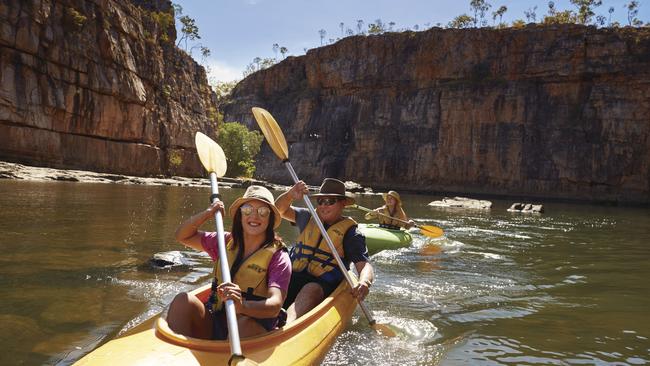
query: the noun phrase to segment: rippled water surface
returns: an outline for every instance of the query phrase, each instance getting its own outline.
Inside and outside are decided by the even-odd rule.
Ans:
[[[367,302],[379,322],[397,329],[398,337],[389,339],[374,335],[359,311],[326,357],[325,365],[494,365],[498,364],[601,365],[650,365],[650,210],[573,204],[545,203],[546,213],[539,215],[507,213],[511,201],[495,201],[490,212],[431,209],[425,205],[439,196],[403,195],[408,213],[421,223],[442,227],[447,235],[439,239],[429,240],[415,232],[412,246],[373,254],[377,278]],[[209,281],[210,261],[206,256],[190,251],[183,252],[192,262],[175,270],[155,270],[147,263],[154,253],[185,249],[172,238],[179,222],[207,206],[209,189],[69,183],[43,183],[0,180],[0,325],[0,365],[69,364],[120,332],[164,308],[176,293]],[[358,204],[374,208],[380,204],[380,196],[358,197]],[[295,229],[285,223],[280,232],[285,239],[295,238]],[[222,193],[227,204],[243,191],[223,189]],[[362,214],[351,210],[347,213],[362,221]]]

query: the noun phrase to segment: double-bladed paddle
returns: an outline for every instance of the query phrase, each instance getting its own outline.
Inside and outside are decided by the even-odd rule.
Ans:
[[[197,132],[195,136],[195,143],[200,160],[205,169],[208,171],[211,185],[211,192],[210,201],[213,203],[220,199],[218,187],[217,177],[221,177],[225,174],[227,167],[226,158],[222,149],[217,143],[201,132]],[[231,358],[228,364],[244,364],[255,365],[253,361],[245,359],[241,349],[235,305],[233,300],[228,299],[225,303],[226,316],[231,352]],[[222,278],[224,282],[230,282],[231,278],[225,243],[223,219],[221,211],[217,210],[215,216],[220,264],[220,270]]]
[[[443,235],[444,233],[442,229],[438,227],[430,225],[423,225],[415,224],[414,226],[420,229],[421,234],[431,238],[437,238]],[[382,216],[389,218],[392,220],[400,222],[407,224],[411,224],[407,221],[403,220],[392,217],[356,204],[348,206],[350,207],[358,209],[362,211],[373,213]]]
[[[296,184],[299,180],[289,160],[288,149],[285,138],[277,122],[269,112],[259,107],[253,107],[252,111],[257,122],[271,148],[276,155],[280,158],[287,168],[294,182]],[[303,199],[327,244],[347,282],[351,288],[355,287],[348,273],[344,263],[338,254],[333,243],[316,212],[308,196],[303,194]],[[379,334],[390,337],[396,336],[395,332],[385,325],[376,323],[370,311],[362,300],[358,299],[359,305],[372,328],[376,330]]]

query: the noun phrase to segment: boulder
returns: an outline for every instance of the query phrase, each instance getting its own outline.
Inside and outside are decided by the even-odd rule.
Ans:
[[[463,197],[458,197],[450,198],[446,197],[439,201],[433,201],[428,204],[428,206],[435,207],[453,208],[476,209],[490,209],[492,205],[492,202],[485,200],[480,200]]]
[[[534,213],[543,213],[544,209],[542,204],[520,203],[514,203],[506,210],[509,212],[513,212]]]

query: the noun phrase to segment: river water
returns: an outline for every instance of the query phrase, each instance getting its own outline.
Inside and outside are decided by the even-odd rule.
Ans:
[[[494,200],[491,211],[444,210],[428,208],[426,203],[442,197],[402,194],[408,214],[423,224],[441,226],[447,235],[434,241],[416,233],[411,247],[379,252],[371,257],[378,277],[366,302],[379,322],[393,326],[400,336],[388,339],[373,334],[359,310],[327,356],[324,365],[510,365],[533,364],[568,365],[650,365],[650,209],[545,202],[546,213],[534,215],[505,212],[512,201]],[[210,262],[206,256],[189,251],[183,252],[192,262],[175,270],[155,270],[147,263],[154,253],[185,249],[172,238],[179,222],[207,206],[210,188],[14,181],[0,181],[0,365],[70,364],[103,342],[164,308],[176,293],[209,282]],[[358,196],[358,204],[368,207],[380,206],[381,196]],[[243,190],[221,189],[225,201],[229,205]],[[295,229],[283,222],[280,232],[285,239],[295,238]],[[347,209],[346,213],[362,222],[362,213]]]

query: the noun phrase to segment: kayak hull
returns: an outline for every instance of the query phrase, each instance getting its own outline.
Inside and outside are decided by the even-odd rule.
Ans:
[[[321,362],[339,334],[343,331],[349,322],[356,306],[356,300],[350,296],[348,284],[344,281],[335,291],[318,306],[299,319],[277,330],[258,336],[242,339],[241,346],[246,360],[261,365],[313,365]],[[205,340],[187,337],[173,332],[168,326],[166,321],[159,314],[115,339],[110,341],[79,360],[75,365],[227,365],[231,355],[228,341]],[[210,285],[192,291],[204,302],[209,294]]]
[[[363,233],[366,238],[366,244],[371,255],[382,250],[391,249],[396,249],[401,247],[405,247],[410,245],[412,241],[412,237],[408,231],[404,230],[395,230],[383,228],[376,224],[359,224],[359,230]]]

